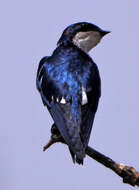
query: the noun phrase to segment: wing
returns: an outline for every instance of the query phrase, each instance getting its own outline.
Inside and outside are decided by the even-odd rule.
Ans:
[[[91,74],[91,80],[90,78],[91,83],[88,90],[86,90],[87,102],[87,104],[83,105],[81,109],[82,115],[81,132],[81,137],[84,147],[86,148],[88,144],[92,128],[94,120],[95,114],[97,110],[98,105],[100,96],[101,96],[101,82],[98,69],[96,65],[94,64],[93,63],[93,68]]]
[[[38,90],[39,92],[41,88],[40,85],[41,87],[40,82],[40,81],[43,75],[43,66],[46,61],[47,61],[48,57],[49,56],[44,56],[46,57],[42,58],[39,64],[37,71],[36,84],[36,86]]]
[[[38,70],[36,84],[39,91],[41,95],[43,103],[47,106],[50,113],[56,125],[59,130],[65,141],[68,145],[71,152],[73,152],[76,156],[79,163],[81,162],[82,164],[82,161],[85,155],[85,151],[82,144],[80,135],[79,133],[81,121],[80,122],[81,114],[81,107],[79,103],[78,102],[79,99],[77,95],[76,97],[77,86],[79,89],[79,85],[74,81],[71,87],[75,90],[72,94],[69,89],[70,87],[71,80],[72,78],[70,74],[68,74],[67,68],[64,68],[64,66],[57,67],[53,65],[53,60],[48,57],[41,59]]]
[[[42,82],[44,75],[44,66],[47,61],[49,57],[50,56],[46,56],[42,58],[39,64],[37,71],[36,82],[36,86],[38,90],[40,93],[42,100],[43,103],[46,107],[46,105],[49,106],[49,103],[44,95],[43,91],[42,90]]]
[[[84,147],[86,148],[88,145],[89,140],[93,124],[95,116],[96,110],[94,108],[98,109],[97,108],[99,99],[98,98],[92,107],[89,107],[91,106],[87,104],[83,106],[82,107],[82,117],[81,132],[81,137]]]
[[[74,117],[71,111],[71,104],[69,103],[64,104],[58,103],[53,103],[51,109],[49,110],[53,119],[54,119],[55,123],[57,127],[60,132],[60,133],[63,137],[65,141],[68,145],[70,150],[73,154],[72,157],[74,161],[75,159],[74,155],[75,156],[76,154],[76,162],[78,159],[78,162],[82,161],[85,156],[85,152],[81,139],[79,132],[79,125],[75,122]]]

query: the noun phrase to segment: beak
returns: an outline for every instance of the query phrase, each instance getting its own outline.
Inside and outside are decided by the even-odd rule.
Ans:
[[[102,36],[104,36],[109,33],[111,33],[111,31],[103,31],[101,32]]]

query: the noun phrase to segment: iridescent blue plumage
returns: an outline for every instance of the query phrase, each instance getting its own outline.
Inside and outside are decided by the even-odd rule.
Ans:
[[[59,131],[68,145],[72,156],[73,160],[80,164],[82,163],[85,156],[85,148],[87,147],[95,115],[97,108],[100,95],[100,78],[98,69],[96,65],[86,52],[75,44],[74,45],[73,39],[76,34],[81,31],[81,38],[83,32],[93,31],[98,32],[99,38],[102,37],[107,33],[96,26],[88,23],[77,23],[67,28],[64,32],[58,43],[58,47],[53,52],[52,56],[46,57],[41,60],[38,68],[36,84],[39,91],[41,95],[44,105],[46,105]],[[94,44],[93,47],[97,43],[93,41],[95,37],[93,32],[88,34],[91,35],[91,39]],[[83,98],[86,98],[84,106],[83,102]],[[84,41],[88,38],[83,38]],[[84,93],[86,95],[83,97]]]

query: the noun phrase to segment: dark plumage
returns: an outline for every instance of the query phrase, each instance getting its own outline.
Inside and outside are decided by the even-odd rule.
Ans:
[[[38,68],[37,75],[36,84],[42,98],[43,103],[48,109],[53,119],[58,130],[68,145],[74,162],[76,162],[83,165],[83,160],[85,156],[85,148],[87,147],[90,136],[91,131],[101,92],[101,88],[99,72],[97,66],[90,57],[87,53],[90,49],[94,47],[107,32],[92,24],[83,22],[84,23],[77,23],[70,26],[65,29],[59,41],[58,40],[58,45],[51,56],[45,57],[41,60]]]

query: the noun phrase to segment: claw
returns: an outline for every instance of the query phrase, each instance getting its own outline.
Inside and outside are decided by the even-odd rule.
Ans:
[[[46,151],[51,145],[55,143],[55,141],[51,138],[47,144],[43,147],[43,151]]]

